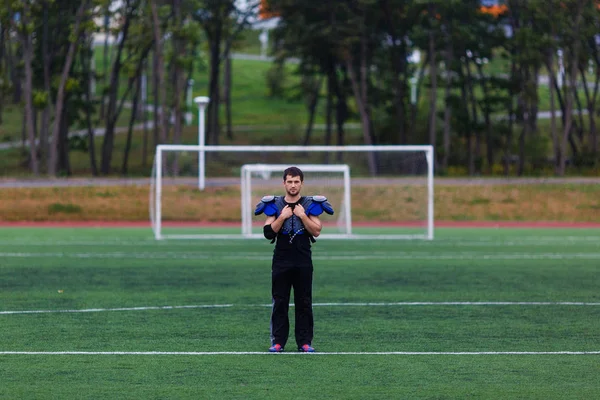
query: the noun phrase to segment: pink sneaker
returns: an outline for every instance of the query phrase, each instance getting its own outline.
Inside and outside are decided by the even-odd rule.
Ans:
[[[315,352],[315,349],[308,344],[304,344],[306,345],[302,345],[298,350],[300,352],[310,353]]]
[[[281,345],[277,344],[275,344],[269,348],[269,352],[279,353],[284,351],[284,349]]]

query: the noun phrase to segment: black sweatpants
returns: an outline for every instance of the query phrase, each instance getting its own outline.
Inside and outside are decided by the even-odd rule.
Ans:
[[[290,299],[291,289],[294,288],[295,328],[295,337],[298,348],[303,345],[312,343],[314,326],[312,306],[312,291],[313,269],[313,265],[301,266],[280,266],[273,262],[272,271],[272,300],[273,302],[271,320],[271,340],[272,344],[279,344],[285,348],[288,339],[290,324],[288,314]]]

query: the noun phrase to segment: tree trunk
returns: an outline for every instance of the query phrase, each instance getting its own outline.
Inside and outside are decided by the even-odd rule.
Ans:
[[[597,97],[598,90],[600,82],[600,74],[597,69],[595,82],[594,87],[594,93],[590,102],[590,106],[588,109],[588,116],[590,120],[590,137],[591,149],[593,164],[595,165],[599,162],[598,151],[598,139],[597,130],[595,122],[595,118],[596,112],[595,104]]]
[[[4,61],[6,57],[6,34],[7,30],[4,25],[0,24],[0,70],[2,74],[1,77],[3,80],[5,76]],[[3,122],[3,114],[4,108],[3,110],[4,96],[5,94],[2,85],[0,85],[0,124],[4,123]]]
[[[394,73],[392,78],[395,89],[394,94],[394,101],[397,125],[398,125],[398,140],[400,144],[407,144],[408,140],[406,122],[406,106],[404,98],[405,98],[405,89],[406,85],[404,81],[402,81],[397,73]]]
[[[435,43],[435,37],[433,29],[433,26],[431,26],[428,33],[429,39],[429,75],[431,80],[429,112],[429,122],[428,126],[429,130],[429,142],[434,148],[434,164],[436,164],[435,150],[436,144],[436,138],[437,134],[436,130],[437,112],[437,63]],[[430,20],[433,21],[435,14],[435,6],[431,3],[429,3],[429,12]]]
[[[316,111],[317,106],[319,99],[319,95],[322,82],[322,78],[318,78],[318,80],[310,94],[310,98],[308,106],[309,116],[305,132],[305,137],[303,143],[304,147],[305,146],[309,145],[313,127]],[[302,79],[309,79],[307,76]]]
[[[504,146],[504,176],[510,176],[510,171],[512,147],[512,142],[515,118],[514,101],[515,93],[511,84],[508,90],[509,94],[508,99],[508,126],[506,140]],[[515,81],[517,73],[517,69],[514,52],[510,55],[512,56],[511,69],[510,79]]]
[[[328,146],[331,145],[332,137],[332,131],[333,109],[333,90],[334,68],[330,63],[328,70],[327,83],[326,112],[326,120],[324,144]],[[324,163],[329,165],[329,152],[324,153]]]
[[[554,63],[553,58],[553,51],[548,52],[548,59],[546,63],[550,81],[549,93],[550,97],[550,130],[553,147],[554,170],[557,175],[559,172],[560,149],[559,139],[557,130],[556,117],[555,90],[556,85],[555,78],[555,72],[553,67]]]
[[[335,95],[337,99],[336,108],[337,141],[337,146],[343,146],[345,141],[344,125],[348,117],[348,109],[346,95],[345,90],[337,79],[337,74],[334,81],[334,89]],[[337,152],[337,156],[336,160],[341,163],[343,159],[343,155],[341,152]]]
[[[231,99],[232,85],[232,63],[231,54],[229,50],[225,56],[224,67],[224,86],[223,90],[226,116],[226,132],[228,140],[233,140],[232,115],[232,103]]]
[[[143,127],[142,148],[142,158],[141,162],[143,168],[146,168],[148,164],[148,148],[149,140],[148,117],[148,110],[147,98],[145,95],[148,91],[147,79],[148,75],[148,64],[145,60],[144,65],[144,72],[143,76],[140,76],[140,85],[143,85],[144,89],[144,96],[142,96],[142,123]],[[143,78],[143,82],[141,81]]]
[[[468,57],[465,62],[467,77],[467,84],[468,96],[470,100],[472,119],[475,135],[475,145],[473,159],[474,172],[477,174],[481,174],[481,136],[477,104],[477,100],[474,89],[474,79],[471,70],[471,62]]]
[[[79,30],[83,17],[84,13],[87,9],[89,0],[84,0],[81,4],[77,12],[73,32],[76,39],[70,43],[65,61],[63,67],[60,82],[58,88],[55,104],[55,118],[49,155],[48,175],[56,175],[57,170],[58,152],[61,124],[66,93],[66,83],[69,76],[76,49],[78,45]]]
[[[359,110],[364,141],[364,145],[372,145],[373,143],[371,133],[371,123],[369,114],[367,109],[366,98],[366,94],[363,93],[354,69],[351,56],[346,59],[346,66],[348,71],[351,84],[358,110]],[[371,151],[368,157],[368,164],[371,175],[376,175],[377,172],[375,156]]]
[[[165,102],[166,96],[166,88],[164,76],[164,44],[157,9],[156,0],[151,1],[152,18],[153,20],[154,50],[154,71],[155,77],[154,81],[155,85],[154,89],[155,95],[155,107],[154,111],[155,117],[155,132],[158,132],[158,140],[162,143],[166,143],[166,139],[167,133],[165,128],[167,119],[165,115],[166,111],[166,106]]]
[[[575,11],[575,19],[573,36],[575,39],[573,44],[566,52],[566,54],[570,54],[569,61],[570,62],[569,69],[568,78],[565,82],[568,86],[565,91],[566,102],[565,109],[565,124],[562,138],[561,151],[561,157],[559,169],[559,175],[563,177],[566,171],[567,151],[567,146],[572,125],[573,93],[572,88],[576,87],[577,70],[577,66],[579,54],[580,41],[578,38],[582,16],[583,0],[579,0],[576,4]]]
[[[525,140],[528,135],[530,127],[529,119],[530,117],[530,100],[528,95],[527,86],[530,83],[531,79],[530,73],[528,65],[522,64],[519,71],[521,82],[520,93],[517,102],[518,109],[522,114],[521,118],[522,126],[521,132],[518,139],[518,150],[519,158],[518,156],[517,175],[522,176],[524,172],[526,155],[525,146]]]
[[[173,73],[173,114],[174,118],[173,131],[173,144],[180,144],[183,130],[184,110],[184,102],[186,83],[186,75],[181,63],[180,58],[185,56],[185,44],[179,35],[174,35],[173,40],[174,53],[173,62],[174,65],[172,69]],[[181,7],[181,0],[174,0],[173,3],[174,22],[177,27],[182,27],[183,21]],[[175,153],[172,167],[174,176],[179,176],[179,153]]]
[[[451,117],[452,109],[449,102],[451,94],[452,84],[452,73],[453,51],[451,36],[449,32],[450,27],[446,27],[446,47],[444,63],[445,67],[444,110],[444,119],[443,136],[444,154],[442,164],[443,170],[447,171],[449,166],[449,162],[451,147]]]
[[[480,82],[482,89],[484,101],[483,111],[484,115],[486,138],[485,137],[486,145],[486,154],[488,170],[487,172],[491,173],[493,168],[494,162],[494,148],[493,144],[491,115],[489,103],[490,100],[488,91],[487,80],[484,74],[481,64],[477,63],[476,65],[478,72]]]
[[[382,0],[379,2],[383,13],[385,24],[385,29],[389,32],[391,45],[389,49],[392,85],[394,111],[396,124],[398,131],[396,140],[400,144],[404,144],[408,143],[406,110],[405,97],[406,92],[407,66],[406,41],[402,33],[398,33],[397,29],[399,25],[393,18],[394,5],[388,0]]]
[[[159,72],[161,69],[157,52],[158,45],[156,43],[153,53],[152,79],[153,91],[153,111],[152,115],[153,119],[153,146],[154,148],[163,141],[162,137],[162,119],[159,99],[160,93],[161,78]]]
[[[60,128],[58,134],[60,137],[58,144],[58,170],[62,175],[67,176],[71,176],[72,174],[69,157],[69,152],[68,131],[70,124],[68,117],[67,109],[63,107],[62,112],[63,114],[60,120]]]
[[[21,146],[24,152],[27,146],[27,124],[28,126],[27,118],[27,114],[23,113],[21,120]]]
[[[93,101],[91,88],[90,84],[86,84],[84,90],[84,95],[86,104],[85,108],[85,121],[88,137],[88,148],[90,168],[92,176],[98,176],[98,171],[96,158],[95,137],[95,133],[92,121]],[[85,52],[81,52],[80,62],[85,72],[86,70],[88,74],[88,83],[93,79],[93,73],[91,66],[91,59]]]
[[[8,45],[7,50],[6,57],[8,72],[12,85],[13,90],[12,91],[13,96],[12,101],[13,104],[17,104],[21,103],[22,97],[21,77],[20,70],[15,64],[18,64],[17,55],[13,54],[19,51],[14,49],[14,46]]]
[[[27,32],[27,26],[29,22],[29,10],[27,6],[22,13],[23,32],[21,32],[21,40],[23,51],[24,72],[25,72],[23,89],[23,95],[25,99],[25,123],[27,140],[29,144],[30,156],[29,160],[31,172],[35,175],[39,175],[39,170],[36,140],[34,126],[33,86],[33,72],[32,68],[33,54],[34,50],[32,40],[32,34]]]
[[[583,107],[579,98],[578,94],[577,81],[574,88],[573,86],[573,98],[574,98],[577,109],[577,114],[579,122],[577,129],[578,137],[581,143],[584,139],[584,133],[583,135],[584,126]],[[581,78],[584,79],[586,78]]]
[[[399,50],[398,46],[392,46],[392,65],[393,69],[392,80],[394,89],[394,104],[396,121],[398,128],[398,142],[401,144],[407,144],[408,142],[406,119],[406,106],[405,102],[406,86],[406,81],[400,78],[406,75],[406,45],[403,44]]]
[[[447,79],[444,91],[445,106],[444,107],[444,116],[443,139],[443,146],[444,152],[442,160],[442,170],[447,171],[449,166],[449,160],[451,148],[451,119],[452,113],[450,105],[448,99],[450,98],[451,84],[450,80]],[[446,75],[450,76],[449,70]]]
[[[527,123],[528,114],[529,113],[525,112],[523,124],[521,132],[519,136],[519,141],[518,139],[519,147],[519,156],[517,170],[517,175],[522,176],[524,172],[525,162],[525,138],[527,137],[529,126]]]
[[[115,129],[118,118],[122,111],[124,105],[134,85],[137,91],[139,87],[139,79],[135,78],[140,75],[143,68],[144,63],[151,48],[151,44],[147,48],[143,49],[135,69],[134,77],[130,78],[126,89],[118,105],[114,104],[113,100],[110,100],[108,109],[105,135],[103,145],[103,151],[102,168],[109,168],[101,172],[107,175],[110,171],[110,166],[112,162],[112,151],[114,143],[114,137]],[[136,110],[134,107],[131,111],[133,120],[135,123],[136,114]],[[107,132],[112,132],[109,138],[111,140],[107,141]],[[104,157],[107,153],[109,157],[105,158]],[[136,100],[136,107],[139,99]]]
[[[595,107],[598,91],[600,84],[600,74],[597,68],[594,84],[593,93],[590,92],[584,69],[580,65],[580,75],[582,80],[583,88],[586,100],[586,108],[588,112],[589,128],[589,138],[591,158],[591,161],[595,166],[596,162],[597,145],[596,140],[596,125],[595,121],[596,117],[596,107]]]
[[[462,65],[460,65],[457,70],[460,81],[460,90],[462,103],[461,105],[463,110],[465,123],[465,149],[467,157],[467,163],[468,173],[470,176],[474,175],[475,170],[473,153],[472,136],[472,126],[473,124],[469,109],[470,99],[468,92],[467,84]]]
[[[86,125],[88,133],[88,147],[90,166],[91,172],[93,176],[98,176],[98,172],[96,156],[95,139],[95,132],[92,124],[91,111],[91,107],[86,107],[85,117]],[[92,101],[90,90],[88,88],[85,92],[86,102],[91,105]]]
[[[596,113],[594,105],[588,107],[588,111],[590,142],[591,162],[595,165],[597,162],[597,150],[596,133],[597,127],[596,129],[595,117]]]
[[[141,87],[141,83],[139,79],[133,78],[136,82],[133,97],[131,112],[128,127],[126,143],[124,151],[123,161],[122,165],[121,172],[123,176],[127,176],[128,172],[128,164],[131,147],[133,131],[133,127],[135,123],[137,116],[140,91]]]
[[[103,89],[107,87],[107,82],[110,60],[109,44],[110,28],[109,24],[110,20],[110,11],[109,6],[107,6],[103,17],[104,21],[103,26],[104,28],[105,38],[103,46]],[[101,120],[105,119],[105,111],[106,103],[105,105],[106,98],[105,91],[101,89],[100,102],[100,108],[99,117]]]
[[[220,94],[220,86],[219,82],[220,76],[220,42],[221,40],[220,29],[213,39],[213,41],[210,45],[210,71],[209,96],[211,100],[208,106],[207,112],[208,116],[208,121],[207,144],[219,145],[219,134],[220,126],[219,122]]]
[[[178,145],[181,141],[181,138],[183,126],[185,89],[186,87],[186,75],[179,58],[185,56],[185,44],[179,35],[174,35],[173,40],[174,53],[173,62],[173,75],[174,73],[173,96],[174,132],[173,143]],[[174,21],[176,26],[180,28],[183,22],[181,7],[181,0],[173,0],[173,5]]]
[[[113,152],[116,121],[120,112],[117,105],[117,98],[119,94],[120,73],[123,65],[121,59],[124,47],[128,37],[129,29],[133,15],[133,7],[130,8],[132,2],[128,1],[122,6],[125,11],[124,20],[120,39],[111,71],[108,94],[108,99],[105,116],[105,131],[102,144],[102,150],[100,168],[100,172],[105,175],[109,174],[111,170]],[[123,98],[127,97],[126,93]]]
[[[49,5],[47,1],[44,1],[43,8],[43,25],[42,48],[43,72],[44,90],[50,99],[51,93],[51,69],[53,60],[49,52],[50,44],[50,38],[48,22],[49,16]],[[47,168],[48,168],[49,159],[48,155],[49,151],[49,146],[48,142],[49,138],[50,122],[52,110],[52,102],[48,101],[42,112],[40,132],[39,148],[41,164]]]
[[[529,100],[526,96],[527,92],[526,87],[530,81],[529,66],[525,65],[521,65],[521,70],[520,74],[522,81],[521,91],[518,100],[518,108],[522,113],[522,128],[518,140],[518,156],[517,175],[522,176],[524,172],[526,155],[525,146],[525,140],[528,135],[530,126],[529,121],[530,116],[529,113]]]

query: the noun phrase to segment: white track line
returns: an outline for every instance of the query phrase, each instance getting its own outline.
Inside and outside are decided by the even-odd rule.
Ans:
[[[359,302],[337,303],[314,303],[312,307],[382,307],[405,306],[600,306],[600,302],[527,302],[523,301],[519,302],[465,302],[455,301],[453,302]],[[211,304],[209,305],[193,305],[171,306],[151,306],[108,308],[76,309],[50,310],[14,310],[0,311],[0,315],[29,314],[68,313],[84,313],[126,311],[168,310],[173,309],[231,308],[236,307],[272,307],[272,304],[247,304],[243,305],[227,304]],[[291,306],[295,306],[292,302]]]
[[[546,351],[508,351],[504,352],[498,351],[464,352],[403,352],[399,351],[383,352],[318,352],[312,353],[290,352],[277,353],[261,352],[162,352],[158,351],[136,352],[117,351],[111,352],[71,351],[55,351],[57,352],[43,351],[36,352],[30,351],[0,351],[0,355],[147,355],[151,356],[160,355],[182,355],[191,356],[214,355],[275,355],[279,356],[286,355],[298,355],[309,354],[313,356],[320,355],[405,355],[409,356],[432,355],[526,355],[600,355],[600,351],[556,351],[552,352]]]

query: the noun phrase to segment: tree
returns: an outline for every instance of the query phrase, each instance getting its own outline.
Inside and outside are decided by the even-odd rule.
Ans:
[[[565,92],[566,101],[565,114],[565,124],[563,132],[559,165],[559,175],[563,176],[565,174],[567,157],[567,148],[569,136],[571,134],[574,93],[569,88],[575,88],[577,84],[576,80],[578,72],[578,65],[581,48],[581,42],[579,35],[582,29],[583,13],[585,0],[573,0],[569,2],[569,9],[573,10],[573,14],[569,15],[572,19],[571,32],[564,32],[565,44],[565,58],[568,72],[567,89]]]
[[[90,0],[83,0],[77,11],[73,28],[73,33],[70,38],[71,42],[69,45],[66,57],[63,66],[60,81],[57,92],[56,99],[54,103],[55,114],[49,158],[48,173],[51,175],[56,175],[57,169],[59,137],[61,131],[66,88],[67,82],[69,78],[69,74],[75,56],[75,52],[79,43],[80,27],[86,13],[90,6]]]
[[[579,61],[578,67],[586,102],[586,107],[588,112],[589,124],[589,156],[592,165],[596,165],[600,160],[598,152],[598,139],[596,121],[598,95],[600,87],[600,43],[598,43],[597,28],[600,23],[600,9],[593,3],[587,2],[584,7],[584,19],[582,29],[582,54]],[[593,79],[593,83],[586,78],[586,67],[594,68]]]
[[[163,33],[167,22],[162,20],[159,16],[158,8],[156,0],[151,0],[150,4],[151,8],[153,33],[154,40],[153,65],[154,99],[154,145],[161,143],[166,143],[167,137],[167,130],[166,125],[168,120],[165,115],[166,111],[166,87],[164,75],[164,45],[165,37]]]
[[[10,9],[19,13],[18,23],[15,15],[11,18],[16,27],[22,47],[24,70],[25,71],[23,89],[23,94],[25,101],[25,124],[30,152],[29,159],[31,171],[34,175],[38,175],[39,171],[35,130],[33,98],[33,73],[32,69],[33,55],[33,39],[32,34],[34,30],[31,22],[32,18],[32,4],[27,0],[15,1],[8,5]]]
[[[108,98],[105,119],[105,131],[102,146],[102,156],[100,170],[102,174],[110,174],[113,153],[115,130],[118,117],[122,110],[125,99],[129,93],[133,85],[131,81],[125,93],[121,98],[120,103],[117,98],[119,94],[120,80],[120,74],[124,64],[130,59],[122,60],[125,46],[130,32],[130,28],[140,5],[140,0],[125,0],[120,11],[122,19],[122,28],[120,34],[120,39],[116,47],[116,54],[114,58],[110,76],[108,92]],[[150,43],[144,48],[131,48],[131,51],[148,52],[151,45]]]
[[[202,0],[197,11],[192,17],[202,26],[208,41],[209,53],[209,96],[211,100],[207,109],[207,144],[218,144],[220,128],[219,121],[219,109],[221,101],[220,76],[222,63],[226,58],[233,43],[243,29],[248,26],[249,21],[257,15],[259,2],[255,0],[247,1],[245,8],[241,8],[240,3],[233,0]]]

